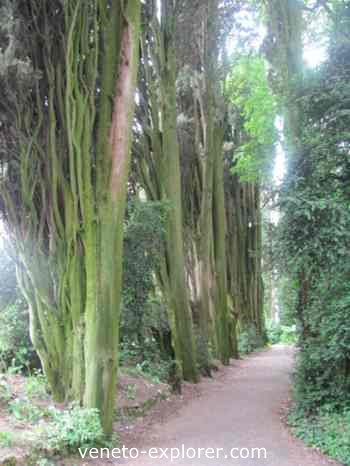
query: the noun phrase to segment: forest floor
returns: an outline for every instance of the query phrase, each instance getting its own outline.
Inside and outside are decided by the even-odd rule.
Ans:
[[[89,451],[83,460],[78,453],[72,456],[40,463],[40,465],[79,466],[115,466],[121,464],[131,466],[223,466],[227,465],[248,466],[327,466],[339,464],[326,458],[317,451],[306,447],[303,443],[292,436],[284,421],[290,404],[290,376],[293,368],[295,349],[287,346],[275,346],[270,349],[255,353],[226,367],[219,366],[212,378],[205,378],[197,385],[183,384],[181,396],[170,394],[166,385],[148,383],[145,379],[126,374],[120,379],[118,400],[119,412],[113,427],[119,438],[110,444],[110,460],[105,452],[96,459],[88,459]],[[113,459],[113,449],[125,444],[126,456],[137,451],[140,456],[136,459]],[[0,409],[0,430],[9,430],[11,423],[5,412]],[[7,453],[24,453],[26,448],[9,448]],[[22,381],[18,377],[17,384],[17,397],[23,390]],[[24,427],[17,423],[16,437],[21,438],[19,430]],[[28,462],[20,460],[14,464],[28,466]],[[0,465],[6,451],[0,449]],[[27,434],[27,448],[31,442]],[[197,454],[193,459],[194,448]],[[241,460],[235,456],[244,456]]]
[[[144,418],[139,420],[121,436],[121,442],[129,448],[139,448],[139,459],[100,460],[91,460],[78,463],[82,465],[110,465],[125,464],[131,466],[165,466],[173,464],[179,466],[224,466],[224,464],[242,466],[322,466],[339,464],[325,457],[315,450],[306,447],[303,443],[292,436],[285,424],[284,420],[290,401],[290,376],[293,368],[295,351],[292,347],[282,346],[275,347],[252,355],[218,371],[212,379],[205,379],[196,387],[185,385],[182,398],[174,397],[162,401]],[[183,444],[185,449],[192,448],[200,451],[196,458],[180,458],[171,460],[170,455],[173,447],[173,456],[177,456],[176,448],[181,450]],[[235,459],[230,457],[232,448],[239,448],[233,452],[233,456],[246,456],[249,450],[251,457],[246,459]],[[219,458],[212,459],[212,449],[218,449]],[[266,458],[261,449],[259,460],[257,448],[266,450]],[[62,462],[62,466],[70,466],[74,463]],[[147,454],[152,448],[157,450],[151,450],[152,458]],[[194,452],[189,450],[191,457]],[[204,453],[203,448],[209,449]]]

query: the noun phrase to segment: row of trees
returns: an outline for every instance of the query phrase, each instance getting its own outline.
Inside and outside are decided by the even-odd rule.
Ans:
[[[349,187],[349,81],[350,45],[349,34],[350,6],[348,1],[321,2],[311,5],[290,1],[270,0],[268,4],[269,33],[266,45],[273,67],[275,88],[283,102],[286,150],[288,158],[287,174],[281,189],[279,202],[282,216],[279,228],[279,255],[283,264],[283,274],[288,283],[287,290],[291,307],[289,314],[296,320],[299,330],[299,341],[300,349],[296,374],[296,391],[298,406],[305,413],[315,412],[325,404],[337,409],[346,406],[349,400],[350,366],[350,336],[348,323],[349,301]],[[318,69],[310,71],[303,66],[303,39],[305,31],[304,17],[310,13],[319,17],[328,29],[328,58]]]
[[[85,1],[18,0],[1,4],[1,35],[6,46],[0,56],[1,117],[1,212],[18,254],[17,271],[19,284],[29,306],[31,337],[56,401],[75,399],[86,406],[99,409],[105,432],[111,433],[115,399],[122,279],[124,214],[128,193],[166,206],[165,235],[161,237],[161,258],[153,263],[152,285],[160,294],[167,308],[178,377],[197,382],[200,373],[210,374],[212,357],[218,357],[225,365],[237,353],[237,323],[240,331],[251,326],[263,342],[264,332],[261,269],[261,224],[259,178],[243,181],[232,173],[234,155],[254,136],[244,125],[249,115],[224,87],[229,69],[225,55],[225,34],[237,8],[236,2],[211,0],[192,3],[170,0],[155,2],[93,0]],[[248,82],[245,91],[249,95],[253,86]],[[132,170],[129,178],[130,153],[132,157]]]

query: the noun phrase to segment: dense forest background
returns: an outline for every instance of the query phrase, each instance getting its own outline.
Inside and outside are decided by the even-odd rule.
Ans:
[[[311,1],[284,0],[120,1],[1,0],[0,5],[0,205],[3,235],[0,265],[0,369],[27,374],[42,369],[54,400],[96,409],[105,434],[111,435],[118,364],[171,384],[179,392],[182,380],[197,382],[201,376],[210,376],[219,361],[224,363],[272,343],[296,343],[298,348],[294,382],[294,406],[289,420],[299,435],[344,461],[349,452],[343,431],[333,436],[335,425],[349,421],[350,365],[349,287],[350,177],[349,140],[350,110],[350,4],[347,0]]]

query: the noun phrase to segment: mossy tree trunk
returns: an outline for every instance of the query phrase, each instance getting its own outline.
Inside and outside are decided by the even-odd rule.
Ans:
[[[144,135],[140,152],[142,159],[138,168],[138,176],[150,199],[168,202],[169,208],[164,262],[159,274],[162,291],[169,307],[172,330],[173,344],[181,375],[186,380],[196,382],[198,378],[196,363],[192,318],[188,296],[184,253],[181,174],[180,169],[180,157],[177,128],[176,78],[177,76],[174,35],[176,20],[173,1],[169,0],[161,0],[161,18],[159,23],[155,9],[150,5],[146,12],[150,28],[145,28],[142,41],[144,70],[143,80],[140,84],[143,99],[148,105],[140,107]],[[150,127],[145,123],[150,121]]]
[[[263,306],[263,290],[261,272],[262,253],[261,248],[261,220],[259,187],[258,183],[241,182],[237,175],[233,175],[227,170],[225,178],[225,191],[227,207],[227,249],[229,258],[228,265],[228,286],[232,300],[233,323],[238,323],[238,332],[253,328],[259,338],[263,341],[265,337]]]
[[[218,63],[220,8],[219,1],[201,2],[196,12],[195,20],[190,16],[181,22],[177,35],[179,46],[177,52],[178,65],[180,69],[180,88],[178,101],[180,120],[181,163],[183,184],[185,195],[183,199],[185,242],[186,246],[186,264],[190,290],[190,297],[196,326],[198,362],[202,372],[209,375],[211,371],[211,357],[219,357],[224,363],[228,363],[228,329],[230,325],[226,274],[225,233],[225,201],[221,184],[223,180],[223,116],[225,112],[221,107],[220,98],[221,91],[218,85]],[[201,38],[200,42],[195,39],[196,34]],[[183,37],[188,38],[184,43]]]
[[[73,399],[100,410],[104,432],[111,434],[115,398],[121,277],[123,220],[129,165],[130,140],[138,59],[140,4],[139,0],[114,1],[111,6],[107,0],[87,2],[69,0],[58,6],[47,0],[37,0],[14,12],[26,23],[32,25],[25,48],[32,68],[31,84],[19,89],[15,108],[16,128],[21,136],[16,140],[18,166],[2,179],[1,190],[8,225],[18,248],[20,260],[18,275],[30,308],[31,335],[56,400],[61,401]],[[11,184],[12,174],[16,175],[16,191]]]
[[[230,360],[230,356],[235,354],[234,344],[230,343],[230,334],[234,335],[234,330],[230,321],[228,301],[227,268],[226,234],[227,234],[225,204],[224,181],[224,165],[223,142],[223,128],[218,128],[214,134],[214,149],[216,157],[214,169],[214,177],[213,182],[214,186],[213,195],[213,226],[215,265],[216,287],[216,311],[218,351],[221,360],[224,364],[228,364]]]

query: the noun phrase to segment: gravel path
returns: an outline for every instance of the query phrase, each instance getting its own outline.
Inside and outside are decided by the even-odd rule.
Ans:
[[[233,366],[226,369],[224,376],[207,383],[206,389],[199,398],[193,400],[181,408],[177,415],[170,418],[164,423],[152,427],[143,443],[141,450],[146,452],[151,448],[159,448],[151,451],[152,458],[147,454],[141,453],[138,459],[119,460],[117,464],[126,464],[132,466],[219,466],[231,465],[240,466],[319,466],[336,464],[314,451],[305,447],[303,443],[293,438],[281,421],[281,409],[288,396],[290,388],[290,375],[293,365],[293,349],[289,347],[277,346],[265,351],[252,355],[241,363],[239,368]],[[190,458],[182,459],[182,445],[186,448],[197,449],[197,457],[192,459],[193,450],[189,450]],[[171,460],[171,448],[180,450],[180,458]],[[232,456],[251,456],[246,459],[231,458],[231,448],[238,449],[232,451]],[[177,456],[177,450],[173,450],[173,456]],[[260,451],[260,460],[258,449],[265,449]],[[155,460],[155,456],[163,456]]]

